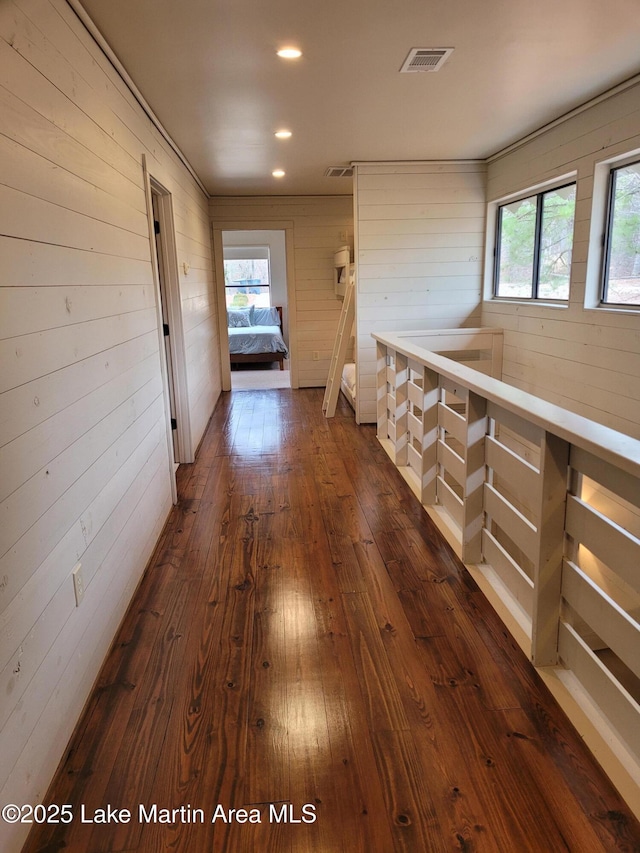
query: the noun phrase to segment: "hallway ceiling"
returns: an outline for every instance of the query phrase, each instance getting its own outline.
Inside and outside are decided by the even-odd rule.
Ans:
[[[349,178],[324,178],[325,169],[356,161],[485,158],[640,70],[640,6],[637,0],[482,0],[324,0],[320,2],[275,0],[81,0],[83,5],[137,86],[212,195],[246,195],[351,193]],[[400,67],[412,47],[456,48],[438,73],[399,74]],[[300,48],[304,55],[297,61],[280,60],[275,50],[292,44]],[[273,134],[282,127],[292,130],[291,140],[277,140]],[[277,167],[287,171],[283,179],[271,177]]]

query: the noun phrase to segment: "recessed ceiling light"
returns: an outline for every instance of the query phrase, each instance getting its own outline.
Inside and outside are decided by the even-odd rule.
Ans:
[[[302,53],[299,49],[290,47],[284,48],[277,51],[277,55],[282,58],[291,59],[296,59],[301,57]]]
[[[280,139],[287,139],[291,137],[292,136],[292,132],[288,130],[280,130],[276,132],[275,131],[275,136]]]
[[[272,172],[273,177],[277,178],[281,178],[285,176],[285,171],[281,169],[277,169]]]

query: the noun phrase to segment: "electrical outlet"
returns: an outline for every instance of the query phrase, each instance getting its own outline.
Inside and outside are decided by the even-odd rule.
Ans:
[[[76,604],[77,608],[83,600],[85,589],[81,563],[78,563],[74,568],[72,572]]]
[[[319,351],[313,351],[313,361],[318,361],[319,359]]]

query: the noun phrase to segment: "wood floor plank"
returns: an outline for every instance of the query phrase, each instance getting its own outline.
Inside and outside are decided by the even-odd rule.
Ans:
[[[288,579],[287,602],[285,615],[287,684],[286,708],[288,723],[290,782],[294,805],[311,804],[317,811],[318,818],[315,824],[301,826],[296,830],[294,848],[300,845],[303,850],[343,849],[339,815],[339,792],[332,766],[331,744],[329,738],[329,724],[319,657],[312,596],[308,578],[309,564],[307,548],[299,542]]]
[[[485,709],[507,709],[520,707],[520,699],[513,688],[512,675],[499,653],[491,657],[486,646],[479,643],[474,624],[456,599],[447,613],[448,620],[442,622],[444,633],[420,644],[421,656],[425,666],[430,673],[433,683],[438,686],[453,687],[474,692]],[[438,588],[441,593],[446,596],[448,590]]]
[[[164,752],[146,799],[163,804],[188,803],[210,815],[213,804],[220,802],[230,809],[243,806],[243,777],[238,768],[246,752],[248,692],[253,611],[255,537],[251,496],[241,495],[242,483],[237,481],[237,491],[228,494],[218,525],[214,524],[206,564],[216,564],[216,573],[208,574],[193,605],[194,618],[185,639],[186,659],[176,687],[177,697],[167,726],[166,741],[179,748]],[[164,845],[197,851],[211,849],[212,844],[226,844],[231,830],[225,820],[203,825],[188,823],[168,827],[153,823],[145,827],[140,839],[141,849],[160,849]]]
[[[378,769],[383,781],[383,789],[386,793],[387,807],[392,823],[394,850],[409,853],[420,850],[439,853],[450,849],[429,789],[429,780],[424,775],[416,754],[415,745],[410,732],[384,730],[373,733]]]
[[[115,825],[34,826],[24,852],[63,850],[80,853],[256,853],[435,853],[458,850],[467,853],[557,853],[598,853],[640,850],[640,828],[477,587],[436,530],[376,440],[373,426],[357,427],[345,403],[331,420],[321,416],[322,388],[223,394],[193,464],[178,469],[179,504],[172,512],[46,799],[92,810],[108,805],[167,809],[168,819]]]
[[[599,850],[603,843],[612,849],[616,849],[618,841],[632,845],[632,839],[625,837],[625,828],[623,822],[616,825],[621,837],[617,839],[611,833],[611,824],[607,822],[593,825],[580,819],[580,806],[573,793],[560,784],[556,774],[547,774],[544,769],[547,761],[545,746],[538,733],[525,712],[519,709],[498,712],[499,724],[515,764],[527,767],[548,808],[566,841],[567,849],[575,848],[586,852]]]
[[[251,677],[247,714],[246,772],[244,787],[244,808],[260,808],[261,823],[252,827],[250,838],[238,828],[235,834],[239,850],[261,849],[291,851],[292,840],[287,824],[270,820],[273,807],[280,816],[280,809],[291,802],[289,745],[286,700],[285,626],[284,621],[286,574],[292,556],[282,544],[282,532],[286,526],[287,506],[277,511],[260,514],[260,535],[256,555],[256,578]]]
[[[482,805],[485,824],[503,844],[508,838],[514,849],[527,849],[535,838],[536,850],[568,850],[566,837],[526,764],[509,760],[507,738],[500,735],[501,712],[486,711],[481,708],[477,699],[471,694],[453,689],[439,694],[439,712],[446,715],[457,732],[457,744],[470,777],[474,790]],[[473,726],[467,722],[473,718]]]
[[[345,851],[357,853],[383,853],[393,849],[392,833],[386,809],[383,787],[377,772],[372,772],[375,768],[375,757],[367,725],[364,705],[351,652],[350,640],[346,633],[331,631],[320,636],[318,644],[329,728],[332,763],[339,798],[340,823]],[[335,621],[325,614],[317,620],[320,625],[328,621],[335,625]]]
[[[368,556],[369,570],[367,574],[373,611],[409,725],[412,738],[412,756],[423,782],[421,788],[423,805],[428,802],[429,812],[438,815],[441,836],[457,846],[461,839],[469,850],[475,849],[474,836],[481,831],[484,849],[499,850],[500,846],[491,829],[483,825],[483,809],[456,744],[455,738],[447,737],[448,727],[436,710],[437,690],[432,674],[420,661],[415,637],[401,603],[395,594],[391,578],[385,573],[380,554],[372,547]],[[447,588],[439,584],[437,589],[446,592]],[[460,794],[461,789],[465,791],[464,798]]]

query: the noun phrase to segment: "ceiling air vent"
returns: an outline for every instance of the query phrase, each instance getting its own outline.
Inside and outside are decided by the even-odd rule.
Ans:
[[[400,73],[427,72],[434,72],[439,70],[453,51],[453,48],[412,48],[409,53],[400,69]]]
[[[327,177],[353,177],[353,167],[349,166],[346,167],[342,166],[337,167],[330,167],[325,171],[324,176]]]

